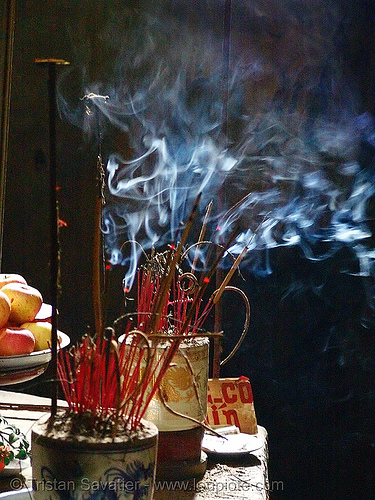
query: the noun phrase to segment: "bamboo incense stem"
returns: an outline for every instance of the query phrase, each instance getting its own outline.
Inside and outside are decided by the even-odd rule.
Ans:
[[[221,339],[217,338],[213,338],[213,345],[212,350],[213,348],[212,369],[212,378],[219,378],[220,374],[220,363],[222,350],[222,346]],[[222,322],[222,312],[220,304],[216,302],[215,307],[215,315],[214,326],[215,330],[221,328]],[[217,277],[221,276],[219,274]]]
[[[2,104],[0,128],[1,140],[0,144],[1,150],[0,179],[0,271],[2,266],[3,246],[3,236],[4,232],[3,227],[4,223],[6,184],[6,177],[8,153],[9,128],[10,124],[10,112],[11,90],[13,62],[15,28],[16,0],[8,0],[6,10],[7,19],[6,22],[5,49],[3,79],[3,87]]]
[[[208,219],[210,215],[212,208],[213,204],[213,201],[211,201],[208,206],[206,210],[205,216],[203,221],[196,248],[193,262],[191,267],[191,271],[192,273],[195,269],[197,263],[198,257],[199,245],[204,239],[207,227]]]
[[[102,247],[100,226],[102,209],[102,199],[97,198],[95,202],[94,231],[93,254],[93,295],[94,309],[95,329],[97,336],[102,336],[103,332],[103,313],[101,291],[101,251]]]
[[[225,288],[229,282],[235,271],[236,271],[245,255],[249,249],[249,246],[255,237],[257,233],[262,226],[268,215],[267,213],[263,219],[261,223],[258,225],[248,243],[242,250],[236,259],[230,270],[227,274],[220,286],[215,292],[213,303],[217,304]]]
[[[116,396],[115,419],[115,423],[114,427],[112,431],[112,435],[115,436],[117,430],[120,413],[121,401],[121,388],[122,384],[120,364],[119,355],[117,344],[113,339],[110,345],[111,349],[114,354],[115,365],[116,385]]]
[[[225,277],[220,286],[215,292],[213,303],[216,304],[219,300],[230,280],[233,275],[237,269],[246,253],[248,251],[248,247],[245,246],[241,252],[236,259],[231,268]]]
[[[103,254],[102,236],[101,231],[102,209],[104,202],[104,177],[105,177],[102,157],[101,128],[100,115],[98,112],[97,116],[98,138],[98,150],[96,170],[97,193],[95,203],[93,249],[93,302],[94,310],[95,330],[97,335],[102,336],[105,325],[106,304],[104,304],[106,291],[106,281],[107,275],[105,272],[105,266]],[[89,95],[85,98],[96,97],[106,101],[109,96]]]
[[[31,404],[21,403],[5,403],[1,402],[0,405],[0,410],[13,411],[19,411],[42,412],[48,412],[50,409],[50,405],[46,404],[45,405],[41,404],[37,404],[29,403]],[[34,416],[30,415],[27,419],[32,420],[38,420],[40,416]],[[58,408],[65,409],[67,408],[67,404],[63,404],[62,401],[58,406]],[[12,416],[12,419],[20,418],[21,419],[26,419],[24,416],[20,417]]]

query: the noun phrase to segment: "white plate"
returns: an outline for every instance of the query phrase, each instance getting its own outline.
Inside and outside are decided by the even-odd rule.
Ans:
[[[258,434],[252,435],[243,433],[229,434],[224,437],[219,437],[205,432],[202,443],[202,448],[205,453],[212,454],[239,455],[251,453],[262,447],[264,443],[263,438]]]
[[[34,320],[37,321],[43,321],[51,319],[52,315],[52,307],[50,304],[42,303],[42,305]]]
[[[44,364],[48,363],[51,359],[51,349],[46,349],[41,351],[36,351],[26,355],[8,356],[0,357],[0,373],[5,372],[22,370],[37,367]],[[60,348],[66,347],[70,342],[69,336],[62,332],[58,331],[58,335],[61,339]]]

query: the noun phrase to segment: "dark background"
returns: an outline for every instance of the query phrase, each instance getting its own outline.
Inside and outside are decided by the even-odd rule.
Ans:
[[[260,254],[260,260],[268,260],[273,273],[265,276],[248,266],[243,267],[238,283],[246,292],[251,303],[252,315],[250,331],[236,358],[223,369],[223,376],[248,375],[252,381],[258,422],[268,429],[270,452],[270,481],[283,481],[284,490],[271,492],[274,499],[370,499],[374,497],[375,443],[374,330],[371,304],[367,301],[373,279],[358,277],[359,263],[352,249],[343,247],[329,258],[315,262],[307,259],[300,248],[274,248]],[[2,272],[18,272],[42,292],[46,302],[50,299],[48,177],[48,94],[46,69],[34,64],[35,58],[54,57],[71,61],[73,70],[69,79],[71,95],[82,96],[85,83],[98,79],[111,54],[101,36],[103,29],[124,7],[124,3],[113,1],[38,2],[31,0],[17,3],[16,30],[7,175]],[[310,27],[302,21],[311,18],[311,8],[318,19],[338,10],[340,14],[334,56],[356,92],[358,113],[374,112],[374,10],[373,1],[342,2],[318,2],[233,2],[233,35],[245,45],[250,44],[266,54],[271,64],[278,67],[280,74],[290,75],[295,64],[302,64],[304,52],[299,43],[301,32],[308,35]],[[65,222],[60,231],[61,259],[61,289],[59,297],[59,328],[76,340],[93,325],[92,288],[92,255],[96,162],[98,147],[97,131],[87,134],[63,115],[58,123],[58,172],[60,217]],[[224,3],[192,2],[169,2],[139,3],[138,9],[165,10],[180,22],[223,32]],[[252,86],[247,96],[257,110],[286,89],[272,75]],[[121,283],[124,272],[123,267],[114,267],[111,272],[109,317],[114,318],[123,311]],[[233,316],[233,303],[227,303],[223,309],[224,351],[229,352],[242,323]],[[103,158],[115,150],[127,151],[127,140],[109,127],[102,140]],[[373,169],[373,147],[365,140],[358,154],[363,168]],[[19,388],[43,395],[48,394],[48,375]],[[301,23],[291,24],[290,10]],[[372,207],[370,202],[367,210],[370,230]],[[0,11],[4,23],[5,15],[3,4]],[[0,46],[4,55],[4,37]]]

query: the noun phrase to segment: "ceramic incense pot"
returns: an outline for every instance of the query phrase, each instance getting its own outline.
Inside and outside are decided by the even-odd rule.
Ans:
[[[204,422],[207,414],[207,393],[209,358],[209,340],[205,338],[195,338],[182,342],[162,380],[161,387],[165,402],[175,413],[170,412],[157,393],[152,399],[144,417],[155,424],[161,432],[183,431],[197,427],[197,423],[176,414],[191,417],[198,422]],[[156,348],[162,358],[163,344]]]
[[[153,424],[143,420],[136,431],[131,431],[124,426],[114,437],[99,435],[91,429],[81,435],[73,434],[66,423],[67,416],[58,413],[52,426],[48,425],[49,414],[41,418],[32,429],[32,445],[33,497],[37,500],[90,500],[96,498],[103,498],[114,500],[125,498],[152,500],[156,467],[158,435],[158,428]]]
[[[209,362],[209,340],[205,338],[195,338],[183,342],[174,356],[169,367],[162,380],[161,385],[164,401],[175,413],[170,412],[157,393],[150,404],[145,415],[146,419],[154,423],[159,428],[159,437],[157,479],[182,479],[203,477],[206,467],[206,456],[201,450],[203,434],[203,428],[199,424],[205,421],[207,413],[207,389]],[[182,417],[177,414],[192,417],[195,421]],[[162,353],[163,346],[161,344],[157,349]]]

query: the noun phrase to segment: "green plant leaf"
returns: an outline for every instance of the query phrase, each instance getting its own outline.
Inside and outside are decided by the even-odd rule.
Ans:
[[[29,443],[26,437],[19,428],[12,424],[9,424],[5,418],[0,416],[0,446],[6,447],[10,447],[9,456],[4,459],[4,464],[6,459],[9,464],[9,461],[13,460],[15,456],[20,459],[25,459],[28,455]]]
[[[12,432],[9,436],[9,443],[12,444],[18,439],[16,435]]]
[[[15,458],[17,458],[21,460],[22,460],[27,458],[27,453],[24,449],[20,449],[16,455],[15,454]]]

